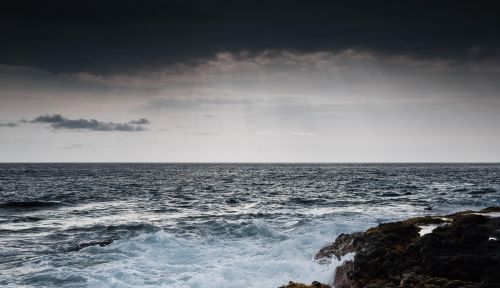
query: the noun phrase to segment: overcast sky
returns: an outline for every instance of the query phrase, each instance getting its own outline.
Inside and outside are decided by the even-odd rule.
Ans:
[[[495,2],[474,1],[464,4],[459,1],[254,1],[73,1],[16,1],[0,10],[0,162],[50,162],[54,161],[127,162],[423,162],[500,162],[500,19]]]

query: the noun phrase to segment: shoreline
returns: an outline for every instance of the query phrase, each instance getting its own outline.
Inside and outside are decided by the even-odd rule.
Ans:
[[[308,285],[291,281],[279,288],[323,288],[334,287],[338,288],[415,287],[432,288],[436,287],[459,288],[500,287],[500,215],[500,207],[491,207],[476,211],[464,211],[448,215],[416,217],[401,221],[380,224],[365,231],[339,235],[333,243],[320,249],[314,258],[320,264],[328,263],[332,257],[345,261],[332,272],[334,276],[333,283],[327,284],[315,281]]]

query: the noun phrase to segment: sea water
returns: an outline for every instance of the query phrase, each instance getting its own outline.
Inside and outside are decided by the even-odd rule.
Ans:
[[[0,285],[13,287],[277,287],[291,280],[309,283],[315,280],[331,284],[338,260],[322,266],[312,259],[321,247],[332,242],[339,234],[363,230],[379,223],[428,214],[445,214],[467,209],[477,209],[500,204],[500,165],[496,164],[0,164]],[[88,247],[78,250],[80,243],[114,239],[110,245]]]

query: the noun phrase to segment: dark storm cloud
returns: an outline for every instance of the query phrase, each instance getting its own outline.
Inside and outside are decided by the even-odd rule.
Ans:
[[[49,124],[54,129],[76,129],[81,130],[104,131],[123,131],[128,132],[143,131],[148,130],[140,125],[144,124],[149,124],[149,121],[146,119],[135,120],[128,123],[120,123],[99,121],[94,119],[76,119],[74,120],[66,118],[59,114],[47,115],[49,114],[39,116],[32,120],[31,123],[45,123]]]
[[[221,51],[258,53],[265,50],[285,50],[297,52],[336,51],[347,49],[360,49],[382,54],[408,55],[414,57],[464,60],[479,59],[498,55],[500,44],[500,21],[496,1],[416,1],[260,1],[256,0],[246,1],[153,1],[37,1],[21,0],[2,5],[0,16],[0,34],[2,38],[0,49],[0,65],[32,66],[53,72],[71,73],[76,72],[106,73],[182,62],[188,63],[194,59],[210,57]]]

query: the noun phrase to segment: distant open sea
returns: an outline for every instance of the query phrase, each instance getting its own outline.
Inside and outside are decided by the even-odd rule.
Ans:
[[[331,283],[336,260],[328,265],[320,265],[313,260],[314,254],[341,233],[363,230],[378,223],[427,214],[445,214],[466,209],[475,209],[500,205],[500,164],[0,164],[0,285],[10,287],[235,287],[275,287],[293,281],[310,282],[314,280]],[[95,246],[76,249],[81,243],[113,239],[113,243],[105,247]]]

